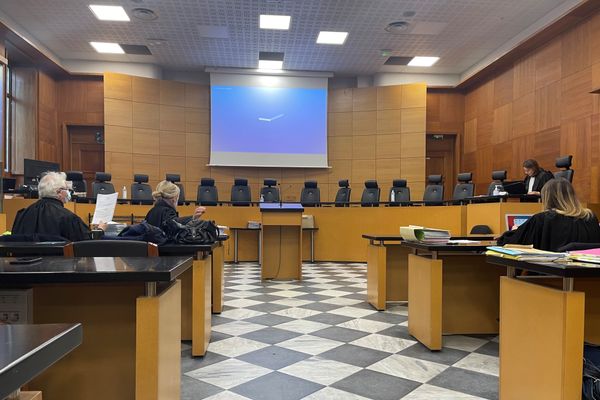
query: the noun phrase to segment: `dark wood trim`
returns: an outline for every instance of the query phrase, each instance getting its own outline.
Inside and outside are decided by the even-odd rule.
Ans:
[[[598,88],[597,88],[591,91],[590,93],[593,94],[600,94],[600,87]]]
[[[512,66],[514,62],[548,42],[560,34],[590,18],[600,10],[600,1],[596,0],[586,0],[574,8],[564,16],[531,37],[522,42],[495,61],[469,77],[456,86],[456,89],[465,90],[483,83],[492,77],[503,72]]]

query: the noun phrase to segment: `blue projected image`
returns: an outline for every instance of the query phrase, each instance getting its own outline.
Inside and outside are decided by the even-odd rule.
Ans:
[[[327,89],[281,88],[230,86],[211,86],[211,151],[218,152],[272,153],[302,154],[323,154],[327,152]]]

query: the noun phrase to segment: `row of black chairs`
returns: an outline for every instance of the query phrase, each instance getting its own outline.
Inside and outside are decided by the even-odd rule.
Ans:
[[[443,175],[429,175],[422,199],[423,203],[430,205],[442,204],[444,197]],[[203,205],[217,205],[219,201],[218,191],[213,178],[202,178],[197,190],[196,203]],[[143,203],[152,202],[152,189],[148,183],[148,175],[134,174],[134,181],[131,185],[131,200]],[[242,206],[249,206],[252,201],[251,191],[246,178],[235,178],[231,191],[231,201],[233,205]],[[395,179],[389,191],[388,204],[393,205],[403,205],[411,202],[410,190],[405,179]],[[474,185],[472,181],[472,173],[458,173],[457,183],[454,189],[452,200],[457,202],[474,196]],[[381,190],[376,180],[366,180],[360,202],[361,206],[379,206]],[[91,198],[96,198],[98,194],[109,194],[115,192],[110,173],[98,172],[92,185]],[[321,203],[320,192],[316,181],[306,181],[301,192],[300,201],[304,206],[315,206]],[[280,202],[280,192],[276,179],[264,179],[264,185],[260,191],[260,201],[267,202]],[[574,171],[570,168],[572,164],[572,155],[557,158],[555,166],[563,169],[555,172],[553,176],[565,178],[572,182]],[[345,179],[338,182],[339,188],[333,203],[337,206],[345,206],[350,204],[351,190],[349,181]],[[68,171],[66,179],[72,181],[74,192],[87,192],[87,186],[81,171]],[[492,172],[492,181],[488,188],[488,195],[492,195],[496,186],[503,186],[507,177],[506,169]],[[185,191],[178,174],[166,174],[165,179],[176,184],[180,189],[180,204],[185,203]]]

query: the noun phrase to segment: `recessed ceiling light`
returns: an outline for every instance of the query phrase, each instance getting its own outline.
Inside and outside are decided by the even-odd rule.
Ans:
[[[124,51],[118,43],[96,42],[90,42],[90,43],[98,53],[121,54],[122,54],[126,53]]]
[[[130,21],[129,17],[122,6],[93,5],[89,5],[89,7],[96,17],[98,19],[104,21]]]
[[[286,30],[288,30],[290,25],[291,20],[291,16],[279,15],[260,15],[260,28],[263,29]]]
[[[283,66],[283,61],[271,60],[259,60],[258,65],[258,69],[261,70],[282,70]]]
[[[408,66],[417,67],[430,67],[436,63],[439,59],[439,57],[426,57],[416,56],[407,64]]]
[[[320,30],[317,40],[317,44],[328,44],[343,45],[348,35],[348,32],[321,31]]]

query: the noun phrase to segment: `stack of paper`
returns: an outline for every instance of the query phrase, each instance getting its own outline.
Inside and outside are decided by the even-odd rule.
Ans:
[[[487,247],[486,255],[512,259],[522,261],[552,261],[566,257],[566,253],[559,253],[535,249],[531,246],[509,245],[502,246],[491,246]]]
[[[592,249],[575,251],[569,252],[568,259],[571,260],[596,264],[600,264],[600,248],[594,248]]]
[[[416,241],[431,244],[446,244],[450,238],[450,232],[446,230],[430,228],[419,226],[409,225],[411,226],[400,227],[400,233],[403,239],[409,241]]]

